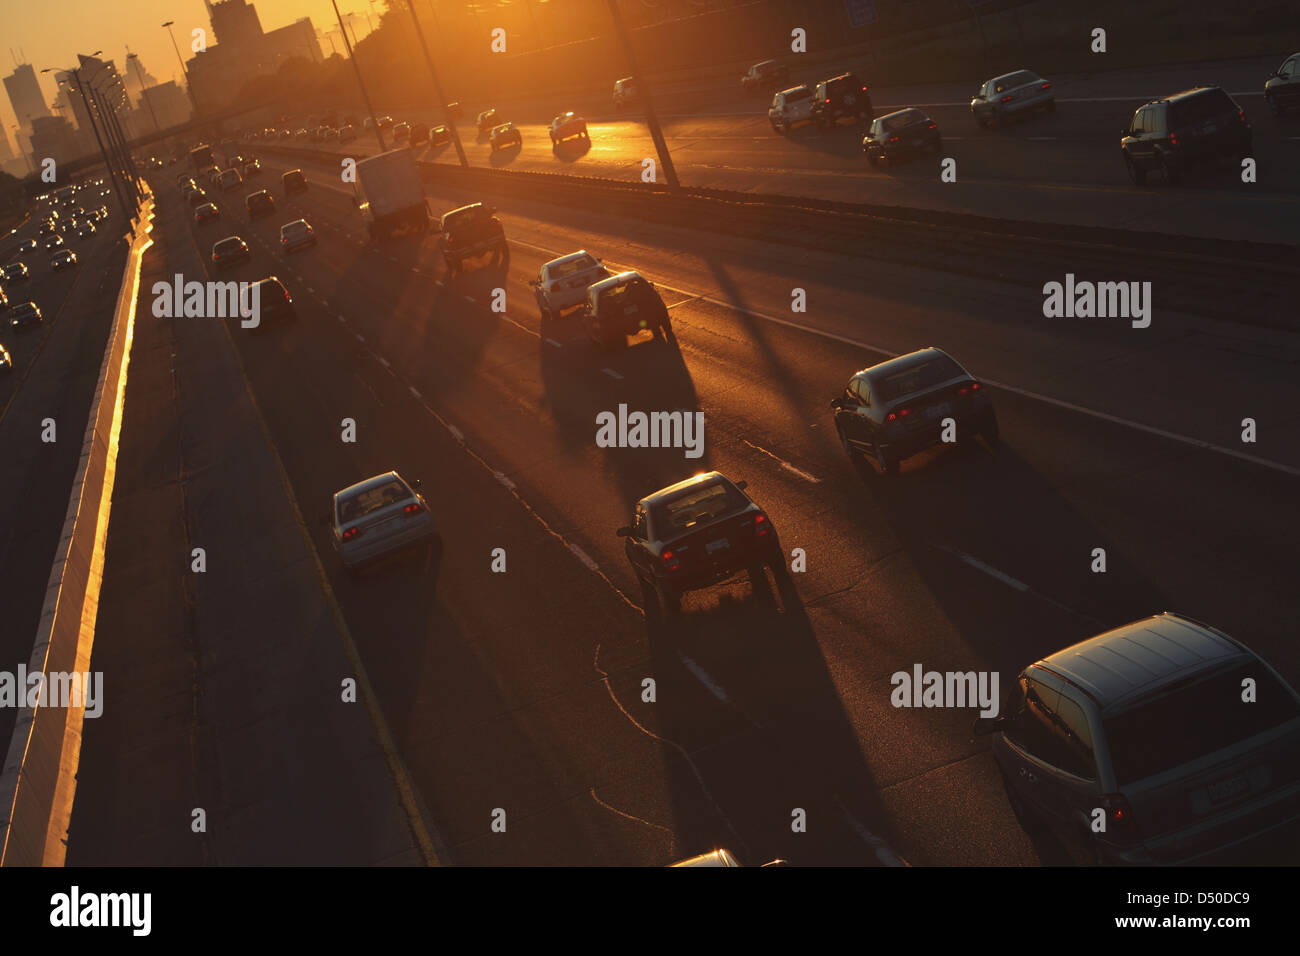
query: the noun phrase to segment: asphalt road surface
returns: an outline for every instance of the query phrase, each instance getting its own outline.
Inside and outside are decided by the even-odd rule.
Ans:
[[[721,843],[755,863],[778,856],[800,863],[1030,864],[1056,861],[1059,848],[1031,843],[1014,821],[985,743],[970,734],[974,711],[894,709],[889,676],[898,671],[997,669],[1005,686],[1025,664],[1094,633],[1167,608],[1215,624],[1257,650],[1293,684],[1300,680],[1300,653],[1283,623],[1296,619],[1297,341],[1285,333],[1161,312],[1147,330],[1105,320],[1045,320],[1034,289],[755,242],[729,241],[536,203],[501,206],[512,254],[449,280],[429,238],[369,247],[345,188],[322,183],[286,202],[274,157],[262,156],[281,214],[250,224],[232,201],[221,222],[196,229],[199,251],[235,232],[251,243],[254,258],[222,278],[281,277],[295,297],[301,320],[269,337],[235,333],[247,376],[305,515],[325,515],[332,491],[391,466],[422,480],[446,545],[436,567],[394,566],[351,581],[333,559],[327,529],[316,523],[313,538],[404,758],[454,863],[663,863]],[[645,605],[615,533],[640,495],[708,467],[743,480],[773,520],[786,551],[804,549],[807,571],[792,575],[797,595],[744,579],[688,597],[681,626],[665,630]],[[904,463],[900,480],[886,487],[844,459],[826,405],[856,369],[927,344],[945,348],[991,386],[1003,443],[936,451]],[[581,247],[658,282],[671,309],[676,343],[641,338],[610,355],[587,346],[575,315],[542,324],[527,283],[544,261]],[[677,449],[597,449],[597,413],[628,408],[705,412],[705,455],[694,461]],[[278,225],[301,215],[318,227],[319,246],[286,258],[278,250]],[[504,835],[489,832],[490,815],[502,806],[522,825]],[[182,203],[169,174],[154,181],[163,203]],[[434,212],[473,198],[433,189]],[[1268,852],[1294,863],[1298,846],[1291,836]],[[1259,441],[1241,443],[1242,418],[1258,419]],[[493,548],[507,548],[508,572],[490,573]],[[1095,547],[1108,551],[1107,573],[1089,572]],[[792,288],[806,290],[808,312],[791,313]],[[357,421],[358,443],[340,441],[343,419]],[[808,833],[791,832],[796,810],[807,811]],[[490,311],[495,288],[505,290],[505,313]]]

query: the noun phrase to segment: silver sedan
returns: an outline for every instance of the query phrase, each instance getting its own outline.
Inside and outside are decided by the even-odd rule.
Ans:
[[[972,99],[970,107],[973,118],[982,127],[1003,124],[1009,117],[1023,113],[1032,113],[1035,109],[1055,110],[1055,95],[1051,83],[1030,71],[1021,70],[991,79],[985,82]]]
[[[609,277],[612,273],[603,265],[600,259],[583,250],[547,262],[540,267],[537,279],[530,281],[543,318],[558,318],[564,310],[582,305],[586,300],[588,287],[594,283]]]
[[[438,532],[426,501],[417,491],[420,482],[409,484],[394,470],[346,487],[334,495],[332,517],[332,540],[343,564],[349,572],[398,552],[421,545],[432,547],[438,539]]]

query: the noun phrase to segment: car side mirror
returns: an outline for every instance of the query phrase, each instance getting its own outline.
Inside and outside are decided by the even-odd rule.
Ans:
[[[975,736],[986,736],[1001,731],[1005,725],[1006,721],[1004,717],[999,716],[991,718],[987,717],[977,717],[973,724],[972,731]]]
[[[736,487],[742,491],[747,488],[747,481],[743,480],[735,482]]]
[[[624,526],[617,529],[616,534],[619,537],[628,537],[632,536],[632,528],[629,526]]]

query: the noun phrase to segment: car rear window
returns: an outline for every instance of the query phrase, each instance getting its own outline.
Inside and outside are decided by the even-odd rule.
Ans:
[[[995,84],[995,92],[1001,93],[1001,92],[1034,82],[1040,79],[1034,74],[1027,71],[1020,71],[998,80]]]
[[[965,374],[959,365],[948,356],[937,356],[920,364],[895,372],[887,372],[881,376],[871,376],[875,392],[882,401],[887,402],[926,390],[955,377]]]
[[[239,249],[241,245],[241,240],[234,238],[220,240],[216,245],[216,250],[220,253],[231,251],[235,251]]]
[[[806,87],[801,87],[785,92],[783,95],[786,104],[796,103],[811,98],[813,94],[811,90]]]
[[[1233,745],[1300,716],[1300,706],[1286,687],[1259,662],[1246,662],[1175,687],[1122,712],[1104,717],[1103,721],[1118,784],[1131,783],[1165,771],[1204,755]],[[1242,702],[1242,681],[1248,678],[1255,680],[1256,702]]]
[[[926,120],[925,115],[918,110],[913,109],[902,112],[894,116],[882,118],[881,123],[884,130],[888,132],[893,132],[906,127]]]
[[[1236,109],[1230,97],[1222,89],[1210,89],[1178,100],[1170,104],[1170,122],[1175,125],[1182,125],[1228,114],[1236,114]]]
[[[361,491],[339,500],[338,506],[340,523],[346,523],[354,521],[390,505],[398,503],[411,497],[411,493],[402,482],[394,480],[373,488]]]
[[[662,538],[686,532],[698,526],[743,509],[748,503],[744,495],[729,482],[717,481],[694,487],[674,498],[654,505],[652,509],[652,519],[655,533]]]
[[[548,273],[551,279],[565,278],[594,267],[596,263],[593,257],[588,254],[565,262],[554,264],[549,268]]]

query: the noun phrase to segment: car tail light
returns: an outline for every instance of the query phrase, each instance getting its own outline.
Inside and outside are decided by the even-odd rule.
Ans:
[[[828,96],[825,100],[825,103],[828,104],[832,101],[831,100]]]
[[[768,518],[764,513],[760,512],[754,517],[756,536],[761,538],[769,535],[772,529],[771,524]]]
[[[1015,97],[1012,95],[1006,95],[1001,98],[1000,102],[1005,103],[1012,101]]]
[[[862,92],[867,92],[867,88],[868,89],[866,85],[863,85],[861,88]]]
[[[1238,110],[1238,114],[1240,122],[1245,123],[1246,119],[1244,113],[1244,109],[1240,108]]]
[[[360,528],[355,526],[347,529],[342,533],[341,537],[343,541],[351,540],[360,535]]]
[[[932,130],[937,128],[937,125],[935,123],[931,122],[932,123],[929,123],[927,128]]]
[[[680,560],[673,551],[669,549],[665,549],[660,556],[667,571],[672,572],[679,570],[681,566]]]
[[[1040,89],[1043,90],[1050,89],[1052,85],[1050,82],[1045,82],[1040,85]]]
[[[421,513],[423,510],[419,502],[413,502],[408,504],[404,508],[404,513],[408,515]]]
[[[1179,145],[1178,143],[1178,139],[1175,133],[1171,132],[1169,136],[1170,144],[1175,147]]]
[[[888,138],[888,142],[895,142],[899,141],[900,137],[898,135],[894,135]]]
[[[896,412],[892,411],[887,414],[885,421],[890,422],[896,421],[911,414],[911,408],[904,407]]]
[[[962,386],[958,390],[958,395],[966,395],[981,390],[981,384],[977,382],[973,382]]]
[[[1132,811],[1125,797],[1120,794],[1106,794],[1101,797],[1100,807],[1105,810],[1106,820],[1106,831],[1108,836],[1121,841],[1135,839],[1137,835],[1137,830]]]

